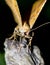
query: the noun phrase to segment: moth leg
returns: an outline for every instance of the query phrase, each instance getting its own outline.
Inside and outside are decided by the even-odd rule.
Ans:
[[[31,46],[32,36],[29,41],[28,47],[29,46]]]
[[[16,37],[16,32],[14,31],[11,37],[8,38],[10,39],[14,39],[15,41]]]
[[[29,40],[29,44],[28,43],[27,47],[28,49],[30,45],[30,50],[31,48],[31,44],[34,34],[34,32],[32,32],[32,37],[28,36]]]
[[[8,38],[11,39],[14,37],[14,33],[11,37]]]
[[[32,37],[30,37],[29,44],[27,45],[31,46],[31,42],[34,35],[34,32],[32,32]]]
[[[10,39],[14,39],[15,40],[17,36],[17,34],[18,26],[16,26],[13,33],[11,37],[8,38]]]

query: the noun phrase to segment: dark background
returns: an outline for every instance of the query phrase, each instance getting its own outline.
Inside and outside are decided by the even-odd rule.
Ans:
[[[17,25],[14,21],[14,19],[11,11],[7,5],[6,4],[4,0],[0,0],[0,53],[1,53],[0,59],[0,65],[5,65],[1,63],[1,61],[3,61],[4,64],[4,61],[2,59],[3,59],[3,57],[1,58],[1,56],[3,56],[5,55],[1,55],[4,53],[4,44],[5,38],[10,37],[12,34],[16,25]],[[32,32],[36,33],[35,34],[33,38],[32,45],[36,45],[40,48],[42,56],[43,56],[45,63],[45,65],[49,65],[50,62],[49,61],[50,57],[49,59],[50,45],[49,46],[50,42],[50,24],[46,25]],[[50,22],[50,4],[49,0],[47,0],[47,2],[44,7],[39,16],[34,26],[32,27],[34,28],[42,24],[42,23],[49,22]],[[29,15],[26,16],[25,13],[26,15],[29,10],[30,12],[31,7],[35,0],[18,0],[19,7],[20,9],[21,15],[24,19],[25,18]]]

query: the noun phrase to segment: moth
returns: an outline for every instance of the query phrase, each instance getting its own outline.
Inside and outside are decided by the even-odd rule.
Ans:
[[[46,0],[38,0],[33,4],[30,16],[28,24],[29,22],[29,25],[28,25],[26,20],[22,26],[22,20],[20,12],[17,1],[15,0],[5,0],[6,3],[10,8],[13,14],[15,22],[18,24],[15,28],[13,34],[9,39],[13,39],[12,38],[16,39],[16,36],[19,35],[20,37],[24,37],[30,39],[30,43],[32,39],[32,38],[29,34],[31,28],[32,28],[36,21],[40,13],[46,2]],[[30,44],[31,46],[31,43]]]
[[[15,22],[18,24],[15,28],[12,36],[8,39],[6,39],[5,43],[4,41],[5,49],[5,56],[6,64],[9,65],[44,65],[44,62],[42,57],[41,56],[40,51],[38,47],[34,46],[33,51],[32,53],[31,50],[30,46],[31,48],[31,42],[34,35],[34,32],[31,37],[30,34],[29,36],[30,31],[35,23],[40,13],[46,2],[46,0],[35,0],[37,1],[33,4],[30,16],[28,24],[29,22],[29,24],[28,26],[27,21],[24,21],[24,25],[22,22],[23,22],[21,16],[17,1],[18,0],[5,0],[6,3],[10,8],[13,14]],[[26,38],[29,39],[29,44],[26,39]],[[27,41],[28,44],[26,44]],[[19,37],[19,41],[18,39]]]

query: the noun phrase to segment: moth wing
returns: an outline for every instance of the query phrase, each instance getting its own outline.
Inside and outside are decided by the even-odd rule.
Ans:
[[[18,4],[16,0],[5,0],[6,3],[10,8],[12,12],[16,23],[20,26],[22,26],[22,21],[19,9]]]
[[[46,2],[46,0],[38,0],[33,4],[30,17],[29,22],[30,28],[32,28],[34,24],[36,21],[36,20],[40,13],[43,7]]]

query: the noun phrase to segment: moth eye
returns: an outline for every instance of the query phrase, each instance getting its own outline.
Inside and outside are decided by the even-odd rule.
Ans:
[[[15,30],[13,31],[17,32],[19,31],[15,28]]]

